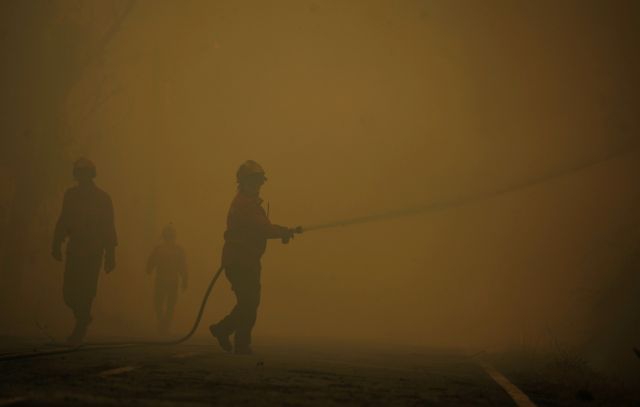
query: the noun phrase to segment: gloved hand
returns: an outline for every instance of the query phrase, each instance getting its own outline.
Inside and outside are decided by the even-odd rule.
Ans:
[[[111,272],[115,269],[116,265],[115,256],[115,249],[113,248],[109,248],[111,249],[107,249],[105,254],[104,269],[106,273],[110,273]]]
[[[298,227],[287,229],[285,236],[282,237],[282,243],[284,244],[288,244],[290,240],[294,238],[295,234],[297,233],[299,234],[303,232],[303,230],[301,226],[296,226]]]
[[[52,252],[52,256],[55,260],[60,262],[61,261],[63,260],[61,249],[60,245],[53,247]]]

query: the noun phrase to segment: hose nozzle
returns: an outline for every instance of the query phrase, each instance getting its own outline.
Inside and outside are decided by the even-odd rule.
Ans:
[[[289,227],[287,236],[283,237],[281,240],[283,244],[288,244],[291,239],[293,239],[295,234],[299,234],[303,233],[303,228],[300,226],[298,226],[294,228],[290,228]]]

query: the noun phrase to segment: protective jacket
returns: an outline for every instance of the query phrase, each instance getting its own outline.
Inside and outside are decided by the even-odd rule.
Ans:
[[[187,280],[187,265],[185,252],[182,247],[174,243],[166,243],[166,242],[155,247],[147,262],[147,272],[156,271],[156,280],[158,283],[177,284],[179,278],[185,285]]]
[[[260,267],[260,260],[265,251],[267,239],[287,237],[290,233],[288,228],[271,223],[261,205],[263,201],[257,196],[251,196],[239,191],[235,197],[228,212],[227,223],[227,229],[224,234],[225,242],[223,250],[222,265],[226,267],[241,268],[251,268]]]
[[[76,254],[83,255],[102,254],[105,249],[115,247],[117,242],[112,201],[108,194],[93,184],[83,187],[76,186],[68,189],[65,194],[61,213],[55,228],[53,243],[54,248],[58,247],[68,237],[67,252],[72,255]]]

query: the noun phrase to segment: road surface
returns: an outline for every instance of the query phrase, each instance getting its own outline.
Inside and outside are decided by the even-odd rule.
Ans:
[[[460,405],[495,406],[532,405],[514,399],[514,395],[505,383],[500,383],[500,376],[509,383],[508,378],[490,365],[464,352],[439,350],[421,350],[373,346],[288,344],[282,341],[262,341],[254,356],[238,356],[224,353],[211,341],[202,338],[182,345],[91,350],[0,362],[0,405],[105,405],[170,406],[238,405],[255,406],[282,405],[376,405],[383,406]],[[20,354],[45,350],[37,342],[21,341],[4,341],[0,354]]]

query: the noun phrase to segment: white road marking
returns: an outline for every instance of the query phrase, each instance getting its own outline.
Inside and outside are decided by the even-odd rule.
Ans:
[[[0,399],[0,406],[6,406],[22,402],[27,400],[27,398],[25,397],[12,397],[14,398]]]
[[[492,379],[505,390],[514,401],[517,406],[522,407],[536,407],[536,405],[531,401],[527,395],[523,393],[520,389],[513,384],[502,374],[491,365],[485,361],[481,360],[477,360],[479,364]]]
[[[99,372],[99,376],[104,377],[112,376],[121,374],[129,372],[135,370],[139,368],[138,366],[123,366],[125,367],[121,367],[107,370],[100,373]]]

